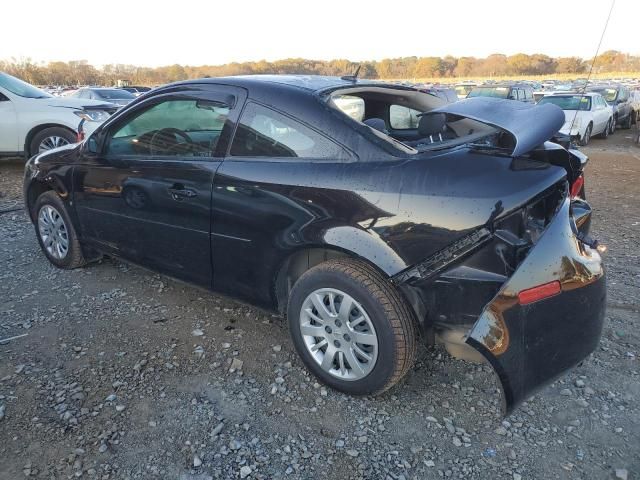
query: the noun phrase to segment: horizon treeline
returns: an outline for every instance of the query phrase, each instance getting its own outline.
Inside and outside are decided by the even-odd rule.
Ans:
[[[246,74],[296,74],[345,75],[353,73],[359,64],[360,68],[359,77],[374,79],[409,79],[426,78],[489,77],[566,74],[587,75],[592,61],[576,57],[561,57],[555,58],[542,54],[518,54],[514,55],[492,54],[485,58],[447,56],[443,57],[406,57],[385,59],[378,61],[353,62],[343,59],[325,61],[293,58],[274,61],[236,62],[215,66],[184,66],[179,64],[157,67],[141,67],[133,65],[111,64],[96,68],[84,60],[64,62],[58,61],[40,64],[27,59],[0,61],[0,70],[37,85],[114,85],[119,80],[125,80],[135,85],[158,85],[176,81],[196,78]],[[599,74],[609,72],[640,72],[640,57],[614,50],[609,50],[597,56],[593,72]]]

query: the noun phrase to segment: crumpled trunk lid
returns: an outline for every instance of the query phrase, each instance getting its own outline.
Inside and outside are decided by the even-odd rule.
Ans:
[[[483,97],[475,97],[458,101],[433,110],[428,113],[444,113],[469,118],[498,128],[508,132],[514,137],[515,145],[511,154],[515,157],[525,154],[553,137],[563,126],[565,119],[564,113],[558,106],[551,104],[535,105],[517,101]]]

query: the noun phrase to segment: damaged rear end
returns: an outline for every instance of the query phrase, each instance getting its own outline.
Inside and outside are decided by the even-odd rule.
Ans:
[[[425,331],[432,333],[454,357],[475,361],[485,360],[492,365],[502,385],[504,413],[508,413],[537,390],[586,358],[598,346],[605,312],[606,280],[598,243],[589,236],[591,209],[585,199],[583,169],[587,160],[583,154],[543,140],[536,148],[534,138],[518,138],[518,132],[511,130],[518,155],[512,154],[511,171],[515,173],[519,168],[535,170],[536,165],[545,164],[564,168],[566,175],[515,208],[506,212],[498,198],[493,213],[484,225],[479,226],[423,261],[397,274],[393,279],[419,309]],[[491,151],[490,145],[484,155],[496,155],[499,150]],[[504,130],[504,125],[492,124]]]
[[[496,247],[512,251],[515,270],[495,296],[483,309],[478,319],[467,334],[465,342],[483,355],[496,371],[502,384],[505,411],[509,412],[537,389],[580,362],[596,348],[600,338],[605,310],[605,275],[600,255],[596,249],[589,245],[584,227],[588,225],[585,202],[554,193],[549,199],[552,203],[558,202],[552,216],[544,215],[545,208],[536,203],[498,224],[496,230]],[[577,225],[572,206],[580,210],[580,218],[584,220],[582,232]],[[517,236],[513,229],[517,226],[523,229],[524,235]],[[538,238],[530,238],[528,228],[535,232]]]

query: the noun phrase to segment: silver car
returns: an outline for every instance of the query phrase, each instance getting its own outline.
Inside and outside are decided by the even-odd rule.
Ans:
[[[136,98],[136,96],[128,91],[116,88],[92,87],[84,87],[79,89],[70,96],[78,98],[99,100],[122,106],[126,105]]]

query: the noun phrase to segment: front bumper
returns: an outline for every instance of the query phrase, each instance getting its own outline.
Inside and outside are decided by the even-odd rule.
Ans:
[[[570,125],[565,125],[560,129],[558,133],[565,136],[570,137],[572,140],[577,139],[582,139],[584,133],[580,127],[575,127],[575,125],[572,129]]]
[[[558,212],[521,264],[483,311],[467,337],[466,343],[481,353],[496,371],[503,389],[503,410],[508,413],[537,390],[577,364],[594,351],[599,342],[605,313],[606,287],[605,274],[600,255],[579,241],[570,213],[570,199],[565,199]],[[561,290],[557,295],[525,305],[521,305],[517,294],[532,287],[555,281],[560,282]]]

